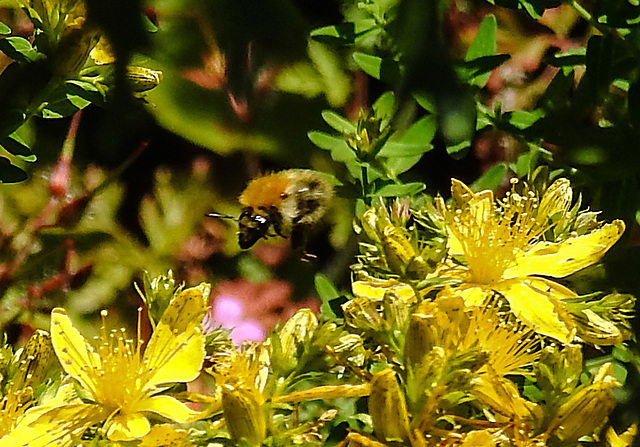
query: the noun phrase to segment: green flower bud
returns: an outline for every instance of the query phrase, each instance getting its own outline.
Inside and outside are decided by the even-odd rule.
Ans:
[[[244,439],[253,445],[260,445],[266,436],[266,426],[264,414],[262,410],[262,396],[256,389],[236,388],[226,383],[222,388],[222,403],[223,411],[227,427],[232,438],[237,441],[241,439]]]
[[[372,419],[375,435],[382,441],[397,441],[404,442],[411,438],[408,414],[404,395],[397,381],[395,371],[388,369],[375,373],[371,382],[371,393],[369,399],[369,413]]]

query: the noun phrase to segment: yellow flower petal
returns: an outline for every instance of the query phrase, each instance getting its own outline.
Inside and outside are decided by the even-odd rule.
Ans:
[[[152,426],[150,433],[141,440],[140,447],[159,447],[170,446],[175,447],[184,445],[188,432],[184,430],[177,429],[167,424],[161,424]]]
[[[65,372],[79,381],[82,387],[92,392],[95,392],[95,384],[91,372],[91,368],[101,368],[101,361],[100,357],[88,343],[78,330],[74,328],[65,310],[60,308],[55,308],[51,314],[51,332],[52,342],[55,351]]]
[[[190,408],[185,404],[170,396],[166,395],[160,395],[158,396],[154,396],[144,400],[139,408],[139,411],[150,411],[161,415],[180,423],[190,422],[200,418],[201,413]]]
[[[474,379],[473,382],[474,387],[472,391],[473,395],[481,402],[486,405],[501,419],[502,417],[513,420],[517,422],[528,421],[532,422],[541,419],[543,411],[540,406],[521,397],[517,387],[509,380],[503,377],[498,376],[490,367],[485,374]]]
[[[206,311],[205,296],[205,289],[208,284],[184,290],[171,303],[164,313],[155,330],[144,353],[143,363],[156,372],[145,385],[145,391],[159,384],[174,382],[189,382],[195,380],[199,375],[205,355],[204,345],[205,341],[202,332],[202,317]]]
[[[107,432],[107,437],[112,441],[125,441],[140,438],[148,434],[151,428],[150,424],[146,417],[139,413],[125,414],[116,414],[112,419]]]
[[[622,433],[618,435],[611,425],[607,430],[605,437],[606,441],[606,445],[609,447],[629,447],[633,444],[635,437],[637,433],[637,424],[632,424]]]
[[[53,446],[58,447],[70,447],[74,445],[72,437],[78,437],[88,428],[101,420],[105,417],[100,407],[90,404],[79,403],[52,407],[51,405],[32,407],[19,421],[15,428],[7,435],[0,439],[0,447],[14,447],[18,446],[41,447]]]
[[[479,306],[483,304],[487,297],[490,291],[480,286],[475,285],[471,284],[464,284],[460,286],[452,289],[452,293],[461,297],[464,299],[465,306],[469,307],[472,306]]]
[[[573,339],[573,325],[563,305],[558,299],[577,296],[574,292],[559,284],[543,278],[530,277],[503,281],[493,286],[494,290],[505,296],[509,303],[512,311],[522,322],[535,329],[538,333],[550,336],[560,341],[567,343]]]
[[[625,229],[625,223],[620,220],[616,220],[609,224],[605,224],[600,228],[584,235],[570,238],[560,243],[540,242],[534,245],[529,249],[522,252],[516,258],[515,265],[505,270],[503,274],[503,279],[508,279],[531,275],[541,275],[561,278],[595,263],[618,241]]]

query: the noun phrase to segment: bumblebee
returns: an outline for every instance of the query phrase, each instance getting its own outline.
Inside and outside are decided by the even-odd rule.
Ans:
[[[239,228],[238,239],[240,248],[248,249],[261,239],[276,236],[291,239],[291,244],[294,249],[300,248],[304,242],[304,237],[310,227],[317,223],[325,214],[333,198],[334,192],[332,186],[322,174],[312,170],[291,169],[260,176],[250,181],[239,197],[239,202],[243,207],[240,215],[237,219]],[[211,212],[208,216],[226,218],[230,217]]]

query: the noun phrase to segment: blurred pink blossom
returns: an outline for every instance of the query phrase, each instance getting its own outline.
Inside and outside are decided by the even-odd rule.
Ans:
[[[266,329],[256,320],[250,318],[246,318],[244,306],[241,300],[230,294],[224,294],[216,297],[204,318],[203,325],[205,331],[208,332],[213,330],[220,326],[225,329],[231,329],[232,331],[229,336],[235,345],[241,345],[245,340],[258,341],[263,341],[266,336]]]

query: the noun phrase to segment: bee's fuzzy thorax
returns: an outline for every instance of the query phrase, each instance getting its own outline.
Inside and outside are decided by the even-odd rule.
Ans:
[[[253,179],[239,197],[240,204],[244,207],[250,206],[257,209],[278,206],[286,195],[285,192],[289,185],[289,181],[286,176],[275,174],[270,174]]]

